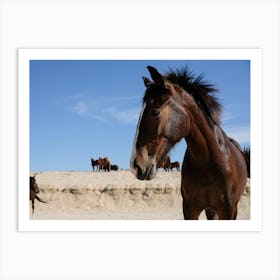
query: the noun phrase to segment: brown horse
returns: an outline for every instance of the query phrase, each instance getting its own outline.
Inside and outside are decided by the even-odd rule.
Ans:
[[[39,188],[36,182],[35,176],[31,177],[30,175],[30,199],[32,202],[32,214],[34,214],[34,210],[35,206],[34,207],[35,202],[35,198],[36,199],[41,202],[43,203],[47,203],[41,199],[37,194],[39,193]]]
[[[171,163],[170,158],[167,154],[158,164],[157,166],[158,170],[160,168],[164,169],[164,171],[169,171],[171,168]]]
[[[180,171],[180,163],[177,161],[173,162],[171,162],[170,165],[171,172],[174,168],[178,171]]]
[[[94,160],[92,157],[91,159],[91,164],[93,169],[93,173],[95,171],[95,167],[96,167],[96,171],[99,171],[99,160]]]
[[[104,157],[106,158],[99,158],[98,161],[99,165],[99,169],[100,171],[103,170],[106,172],[106,171],[110,172],[111,170],[111,166],[109,157]]]
[[[244,156],[245,154],[245,158],[247,165],[247,175],[250,179],[250,148],[246,147],[248,148],[244,148],[243,151]]]
[[[172,71],[163,77],[155,68],[147,66],[153,81],[143,77],[146,90],[143,100],[143,106],[136,131],[130,164],[131,170],[139,180],[152,180],[157,174],[157,165],[177,142],[184,138],[187,143],[187,147],[182,166],[181,192],[183,199],[183,213],[185,219],[197,220],[202,210],[206,211],[207,219],[237,219],[237,206],[246,184],[247,176],[247,169],[245,157],[236,141],[229,138],[220,126],[220,117],[221,105],[214,96],[215,90],[213,86],[204,82],[202,76],[194,77],[187,69]]]

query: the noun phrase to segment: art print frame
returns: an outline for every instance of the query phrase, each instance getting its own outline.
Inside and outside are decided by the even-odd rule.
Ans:
[[[19,180],[20,184],[28,185],[29,163],[29,128],[28,124],[29,120],[29,109],[30,71],[29,66],[31,60],[116,60],[149,59],[166,60],[170,59],[187,60],[223,60],[227,59],[232,60],[250,60],[251,120],[251,137],[252,141],[251,146],[252,151],[261,151],[262,147],[261,139],[262,128],[259,124],[261,123],[261,101],[262,97],[261,86],[261,49],[19,49],[18,53],[19,100]],[[114,220],[107,221],[103,220],[51,220],[29,220],[29,205],[23,198],[28,196],[28,188],[19,188],[19,231],[75,231],[78,227],[80,231],[169,231],[171,227],[173,231],[258,231],[262,229],[261,204],[261,194],[262,190],[261,181],[261,153],[252,152],[251,156],[252,166],[252,173],[251,184],[254,185],[254,190],[251,194],[251,215],[250,220],[236,221],[198,221],[162,221],[156,220],[150,221],[132,220],[134,221]]]

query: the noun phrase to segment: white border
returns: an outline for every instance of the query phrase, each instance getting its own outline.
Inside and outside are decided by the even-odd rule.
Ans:
[[[19,112],[18,116],[19,126],[19,139],[18,143],[19,153],[19,181],[18,230],[21,231],[171,231],[261,231],[262,227],[262,161],[261,157],[262,145],[262,80],[261,49],[18,49],[18,78]],[[136,220],[130,221],[118,220],[112,221],[90,220],[30,220],[29,215],[29,205],[25,199],[29,194],[29,189],[20,186],[28,186],[29,182],[29,64],[30,60],[37,60],[35,59],[46,60],[131,60],[147,60],[151,59],[158,60],[251,60],[251,75],[250,79],[251,91],[251,185],[254,186],[251,192],[251,220],[223,221],[160,221],[156,220],[150,221],[140,221]]]

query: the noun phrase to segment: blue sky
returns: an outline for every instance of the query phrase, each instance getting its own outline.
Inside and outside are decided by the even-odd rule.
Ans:
[[[206,81],[214,84],[219,91],[217,95],[223,106],[222,127],[228,135],[234,138],[243,146],[250,146],[250,60],[179,60],[175,61],[169,60],[75,60],[31,60],[30,65],[30,171],[91,171],[90,158],[94,158],[109,156],[113,164],[118,164],[120,168],[127,169],[129,165],[131,151],[145,88],[141,76],[150,76],[145,66],[150,65],[155,67],[162,73],[167,72],[170,68],[179,68],[187,66],[195,75],[204,74]],[[172,162],[177,160],[181,162],[186,148],[186,144],[183,139],[170,153]]]

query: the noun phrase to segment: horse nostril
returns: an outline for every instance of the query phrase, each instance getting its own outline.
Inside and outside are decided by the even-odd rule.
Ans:
[[[143,180],[144,175],[143,177],[143,171],[141,167],[140,168],[140,164],[139,166],[135,161],[134,163],[134,167],[137,171],[137,178],[141,180]]]

